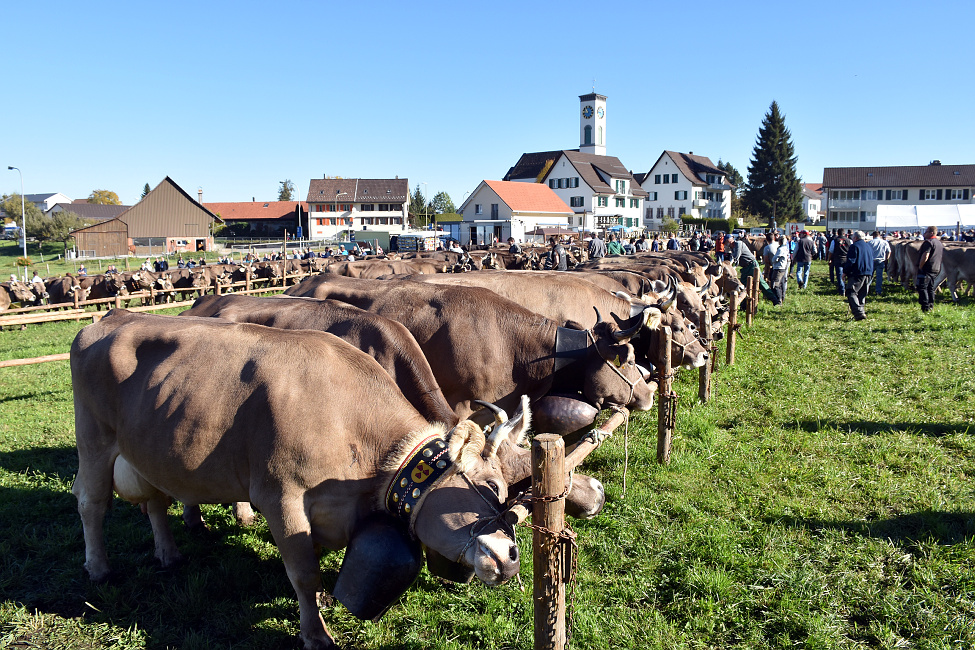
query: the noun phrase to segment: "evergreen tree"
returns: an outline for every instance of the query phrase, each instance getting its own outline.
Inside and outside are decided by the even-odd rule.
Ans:
[[[151,191],[150,184],[146,183],[141,194],[140,199],[144,199],[150,192]]]
[[[748,170],[748,181],[743,198],[745,209],[765,219],[771,227],[773,221],[782,224],[790,221],[797,222],[804,220],[802,209],[802,190],[796,172],[796,158],[790,132],[785,126],[784,117],[780,112],[777,103],[773,101],[763,120]]]
[[[425,198],[418,182],[414,192],[410,195],[409,211],[410,219],[412,223],[419,227],[426,227],[430,213],[428,206],[426,204]]]
[[[288,179],[280,182],[280,185],[278,197],[278,201],[289,201],[296,200],[292,198],[295,192],[294,184]]]

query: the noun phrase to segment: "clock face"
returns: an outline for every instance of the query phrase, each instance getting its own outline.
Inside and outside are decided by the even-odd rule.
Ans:
[[[597,111],[597,115],[599,118],[603,118],[605,113],[604,109],[601,106]]]
[[[587,119],[591,118],[593,114],[593,110],[592,106],[587,105],[582,109],[582,113],[583,117]]]

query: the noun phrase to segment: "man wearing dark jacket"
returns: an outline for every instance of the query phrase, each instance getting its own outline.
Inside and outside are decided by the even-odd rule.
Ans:
[[[847,275],[846,290],[846,295],[853,317],[858,321],[866,319],[865,301],[873,274],[874,253],[872,248],[865,240],[865,234],[861,231],[856,231],[852,236],[852,243],[849,247],[842,271]]]
[[[797,244],[793,261],[796,267],[796,278],[799,289],[805,289],[808,283],[811,262],[816,253],[816,246],[808,231],[803,230],[799,233],[800,237]]]
[[[846,238],[844,229],[839,229],[830,244],[828,255],[829,265],[835,270],[838,293],[844,296],[846,287],[844,282],[843,271],[847,258],[850,241]]]
[[[941,271],[944,245],[937,235],[937,228],[929,225],[924,234],[924,240],[919,250],[918,265],[917,288],[919,292],[919,302],[923,312],[930,312],[934,305],[935,280]]]

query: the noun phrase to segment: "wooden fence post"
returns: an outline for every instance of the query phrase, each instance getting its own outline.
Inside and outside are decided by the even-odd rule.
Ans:
[[[249,264],[245,269],[245,288],[248,293],[251,289],[251,267]]]
[[[672,417],[675,397],[672,393],[672,366],[671,362],[672,332],[670,327],[665,326],[658,328],[659,346],[659,370],[657,395],[658,401],[658,421],[657,462],[663,464],[668,464],[669,460],[673,427]]]
[[[737,293],[732,295],[730,307],[730,316],[728,322],[726,362],[728,366],[734,365],[737,328],[737,316],[740,305],[741,297]],[[753,278],[748,278],[748,285],[749,287]]]
[[[710,314],[705,307],[700,316],[699,325],[700,341],[708,351],[709,357],[704,365],[699,368],[699,398],[702,403],[706,403],[710,400],[711,392],[711,387],[712,357],[715,356],[715,347],[712,340],[711,330],[712,324]]]
[[[534,650],[561,650],[566,646],[564,565],[562,551],[563,546],[558,535],[564,528],[564,499],[549,501],[534,501],[532,518],[533,524],[545,528],[551,533],[533,528],[533,591],[534,613]],[[561,436],[554,434],[542,434],[535,437],[532,446],[532,492],[534,497],[549,497],[561,495],[565,488],[565,448]]]

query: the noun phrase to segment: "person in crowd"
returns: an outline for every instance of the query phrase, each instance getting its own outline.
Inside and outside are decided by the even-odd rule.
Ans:
[[[634,246],[635,238],[631,238],[623,244],[624,253],[627,255],[633,255],[635,252],[635,248]]]
[[[881,296],[883,287],[883,276],[887,261],[891,253],[891,249],[889,244],[879,231],[873,231],[872,238],[868,243],[874,251],[873,267],[875,278],[875,292],[877,296]]]
[[[86,267],[83,265],[81,266],[80,266],[77,272],[79,276],[87,276],[87,271]]]
[[[659,252],[661,249],[661,245],[660,238],[659,234],[655,234],[651,243],[650,248],[651,252]]]
[[[855,320],[860,321],[866,319],[865,303],[873,273],[874,250],[865,240],[865,234],[861,231],[855,231],[852,236],[852,242],[847,252],[846,260],[843,265],[842,271],[847,276],[846,289],[846,297]]]
[[[609,237],[609,241],[607,245],[607,250],[608,254],[613,255],[623,255],[624,253],[623,248],[621,244],[617,239],[616,235],[610,233]]]
[[[688,243],[689,250],[694,251],[698,251],[700,248],[700,236],[698,232],[694,232]]]
[[[816,245],[813,241],[808,231],[803,230],[799,233],[799,237],[793,259],[795,266],[795,270],[797,285],[799,289],[805,289],[808,284],[811,262],[816,253]]]
[[[567,254],[565,249],[561,242],[553,236],[550,239],[551,248],[549,253],[551,265],[551,269],[559,271],[567,271]]]
[[[669,238],[667,242],[667,250],[679,250],[680,246],[679,241],[675,233],[671,233]]]
[[[758,267],[757,261],[754,255],[742,238],[731,236],[731,244],[726,253],[729,257],[732,263],[741,267],[740,276],[742,282],[745,282],[747,277],[750,277]]]
[[[648,243],[645,235],[641,235],[634,245],[636,252],[647,252],[649,249],[649,243]]]
[[[816,234],[815,240],[817,252],[816,259],[819,260],[826,260],[826,254],[827,240],[824,233],[821,232]]]
[[[771,276],[769,283],[771,284],[774,295],[773,305],[778,306],[783,304],[785,299],[790,259],[788,243],[784,235],[779,238],[774,252],[771,257]]]
[[[919,249],[918,260],[917,288],[919,293],[919,302],[923,313],[930,312],[933,308],[936,288],[935,281],[941,271],[944,247],[943,243],[938,237],[938,232],[936,226],[929,226],[924,233],[924,240]]]
[[[514,237],[510,237],[506,240],[509,245],[508,253],[512,255],[518,255],[522,254],[522,249],[520,245],[515,241]]]
[[[849,248],[851,244],[850,240],[846,236],[846,231],[843,229],[838,229],[828,251],[829,255],[828,259],[835,272],[838,295],[846,295],[846,288],[843,269],[846,262]]]
[[[607,248],[606,243],[600,236],[598,232],[593,234],[593,236],[589,244],[588,251],[589,259],[592,260],[599,259],[607,255]]]
[[[772,259],[775,254],[778,247],[778,242],[773,233],[769,232],[764,235],[766,243],[762,250],[763,277],[771,284],[772,276]]]
[[[717,233],[714,239],[714,248],[716,260],[720,263],[725,259],[724,253],[725,251],[725,247],[724,238],[721,233]]]

